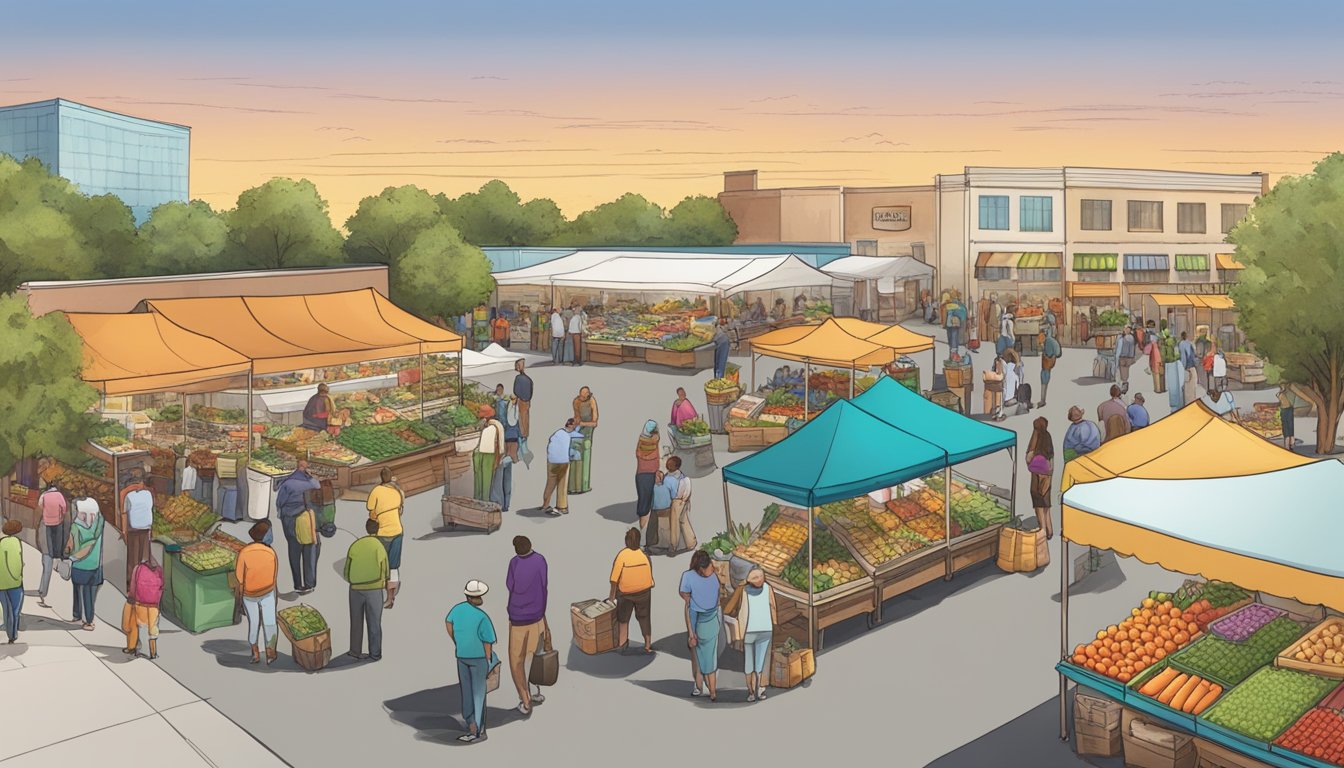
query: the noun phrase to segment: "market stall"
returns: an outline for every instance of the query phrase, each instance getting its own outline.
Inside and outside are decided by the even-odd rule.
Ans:
[[[849,256],[828,263],[821,269],[831,275],[855,281],[858,294],[862,296],[856,309],[865,319],[883,322],[897,322],[917,314],[920,310],[921,291],[932,290],[934,268],[910,256],[889,257]]]

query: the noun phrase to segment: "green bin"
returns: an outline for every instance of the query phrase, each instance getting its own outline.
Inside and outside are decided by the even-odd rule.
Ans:
[[[235,624],[235,596],[227,581],[230,569],[226,568],[204,573],[198,572],[183,563],[178,555],[168,557],[168,591],[165,595],[163,603],[164,612],[188,632],[196,633]]]

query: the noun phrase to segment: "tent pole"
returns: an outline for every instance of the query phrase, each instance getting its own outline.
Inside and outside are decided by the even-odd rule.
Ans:
[[[731,515],[728,486],[726,480],[721,477],[721,481],[724,505],[726,525],[726,530],[731,533],[733,526]]]
[[[1016,513],[1017,472],[1016,455],[1016,445],[1009,447],[1009,452],[1011,464],[1010,473],[1011,471],[1011,488],[1010,513],[1015,519]],[[1041,521],[1037,521],[1039,526]]]
[[[420,353],[418,357],[419,365],[419,416],[421,421],[425,419],[424,406],[424,364],[423,343],[420,346]]]
[[[855,392],[855,381],[857,374],[856,364],[852,361],[849,391],[849,396],[851,400],[854,398]]]
[[[804,359],[805,366],[804,387],[804,422],[807,422],[810,396],[809,388],[810,382],[810,361]]]
[[[755,354],[751,354],[751,391],[756,392],[755,380],[756,382],[756,363],[759,356]]]
[[[947,463],[944,470],[944,495],[945,533],[946,555],[945,581],[950,581],[953,576],[953,561],[951,544],[952,538],[950,508],[950,500],[952,496],[952,477],[951,464]]]
[[[814,653],[818,652],[818,641],[816,625],[814,578],[814,520],[817,509],[809,505],[808,510],[808,610],[809,632],[809,646],[813,649]]]
[[[1067,633],[1069,592],[1068,591],[1067,540],[1061,532],[1060,556],[1061,614],[1060,637],[1060,649],[1061,660],[1068,655],[1068,637]],[[1067,679],[1061,672],[1059,676],[1060,687],[1059,702],[1060,724],[1060,739],[1067,742],[1069,738],[1067,719],[1067,707],[1066,703],[1067,685]],[[1062,528],[1062,504],[1061,506],[1061,530]]]

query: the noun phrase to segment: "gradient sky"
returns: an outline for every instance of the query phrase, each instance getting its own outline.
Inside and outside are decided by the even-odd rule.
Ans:
[[[225,5],[141,0],[132,5],[44,0],[5,8],[5,42],[0,47],[0,105],[61,97],[104,108],[193,126],[191,196],[230,208],[241,190],[277,175],[311,178],[342,223],[362,197],[404,182],[455,195],[501,177],[525,197],[550,196],[570,215],[631,190],[669,206],[687,194],[719,192],[722,170],[759,168],[762,186],[919,184],[967,165],[1086,165],[1283,174],[1304,172],[1323,154],[1340,148],[1344,111],[1344,50],[1335,39],[1344,24],[1344,3],[1283,1],[975,2],[750,2],[687,0],[671,3],[456,2],[236,0]]]

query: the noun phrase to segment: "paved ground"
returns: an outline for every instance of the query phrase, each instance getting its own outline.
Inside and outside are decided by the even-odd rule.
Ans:
[[[363,523],[362,505],[342,502],[338,512],[339,534],[325,543],[319,568],[320,589],[306,599],[332,622],[337,659],[319,674],[306,674],[294,664],[282,639],[282,660],[272,667],[249,665],[243,626],[197,635],[165,630],[159,666],[296,766],[322,766],[388,758],[416,764],[442,759],[460,732],[458,689],[443,617],[468,579],[481,578],[493,587],[485,605],[499,627],[504,625],[504,577],[514,534],[526,533],[551,564],[550,618],[563,663],[560,684],[528,720],[511,710],[517,700],[507,679],[489,703],[490,739],[475,748],[495,765],[554,758],[552,744],[574,750],[561,764],[617,755],[654,766],[685,764],[687,745],[717,762],[788,757],[790,765],[830,760],[839,748],[853,754],[886,755],[894,764],[955,766],[1080,764],[1057,738],[1058,677],[1051,670],[1059,654],[1059,547],[1049,568],[1032,575],[1005,575],[989,564],[887,603],[883,626],[867,632],[862,618],[830,630],[816,677],[805,686],[748,706],[740,672],[725,673],[719,705],[689,698],[689,664],[675,582],[687,558],[655,560],[654,631],[658,655],[587,657],[572,647],[567,608],[573,601],[605,596],[609,567],[633,515],[633,449],[640,426],[647,417],[665,422],[676,385],[685,385],[697,402],[707,375],[630,367],[537,368],[537,394],[532,416],[534,451],[542,453],[545,436],[562,424],[578,386],[591,385],[602,409],[594,450],[594,492],[573,498],[569,517],[550,519],[537,513],[545,457],[514,476],[514,509],[499,532],[487,535],[439,530],[439,493],[424,493],[408,501],[402,595],[385,618],[385,658],[376,664],[346,659],[346,591],[338,576],[344,552]],[[1125,559],[1072,589],[1070,633],[1075,642],[1130,608],[1138,595],[1179,582],[1180,577]],[[1056,370],[1047,415],[1059,450],[1067,408],[1075,402],[1090,411],[1105,397],[1105,384],[1089,378],[1092,352],[1068,349]],[[718,473],[697,481],[692,521],[703,540],[724,526]],[[1007,482],[1008,458],[1002,455],[974,461],[966,473],[987,481]],[[736,520],[754,521],[769,499],[734,488],[731,500]],[[1026,441],[1036,411],[1004,422]],[[998,745],[1035,745],[1036,759],[1021,761]],[[1165,397],[1149,397],[1153,417],[1165,415]],[[1030,514],[1026,483],[1019,484],[1018,509]],[[716,438],[720,464],[739,458]],[[1036,384],[1038,359],[1028,358],[1028,377]],[[1150,392],[1137,365],[1135,391]],[[100,616],[121,607],[100,599]],[[741,659],[727,656],[724,669],[740,669]],[[1238,399],[1270,399],[1266,391]]]

